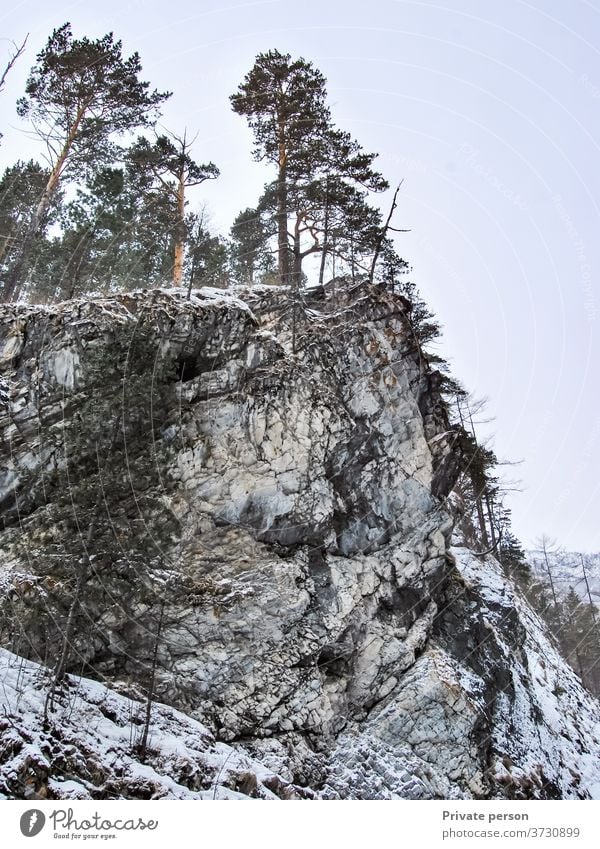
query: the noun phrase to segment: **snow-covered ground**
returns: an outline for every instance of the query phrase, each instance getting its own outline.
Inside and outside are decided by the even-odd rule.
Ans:
[[[144,725],[145,703],[122,695],[94,681],[70,675],[45,728],[44,704],[50,681],[43,667],[0,649],[0,701],[3,707],[0,722],[0,798],[20,798],[87,799],[92,798],[191,799],[304,798],[313,796],[311,792],[295,787],[240,751],[217,741],[202,724],[165,705],[153,704],[146,757],[142,761],[137,750]]]

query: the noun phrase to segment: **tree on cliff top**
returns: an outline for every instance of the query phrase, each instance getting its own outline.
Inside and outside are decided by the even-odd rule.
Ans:
[[[139,167],[147,169],[164,189],[173,202],[173,222],[172,227],[174,247],[172,283],[179,287],[182,283],[186,241],[188,236],[186,219],[187,189],[219,176],[219,170],[213,163],[197,164],[191,156],[190,151],[193,142],[189,142],[184,133],[183,137],[160,135],[152,145],[146,138],[139,138],[130,153],[130,157]]]
[[[254,65],[230,100],[235,112],[246,117],[255,137],[254,159],[270,161],[277,166],[276,199],[278,242],[278,265],[281,281],[285,283],[289,280],[290,261],[288,239],[288,192],[290,181],[294,182],[306,169],[313,153],[330,126],[330,113],[325,101],[325,78],[313,65],[302,58],[292,61],[291,55],[272,50],[258,55]]]
[[[302,259],[311,254],[321,252],[324,260],[331,248],[330,229],[337,209],[338,215],[345,210],[344,203],[337,203],[338,199],[346,200],[345,184],[355,186],[364,196],[369,191],[383,191],[389,184],[372,166],[377,154],[366,154],[357,142],[347,133],[334,127],[326,100],[325,78],[311,63],[274,50],[258,55],[253,67],[231,99],[234,111],[246,117],[255,137],[254,157],[259,161],[268,160],[277,166],[277,179],[267,190],[260,204],[274,208],[277,225],[279,272],[281,283],[291,283],[297,290],[302,271]],[[294,218],[290,229],[287,223],[290,215]]]
[[[50,174],[6,284],[4,294],[5,301],[11,299],[17,291],[21,272],[36,235],[42,226],[53,197],[63,177],[82,177],[99,165],[113,160],[116,149],[114,137],[140,126],[151,126],[156,122],[159,105],[171,95],[149,90],[149,83],[140,80],[141,64],[137,52],[125,59],[122,54],[122,43],[110,33],[95,41],[73,38],[70,24],[66,23],[52,33],[45,47],[38,55],[26,84],[26,94],[17,104],[18,115],[30,120],[34,132],[45,145]]]

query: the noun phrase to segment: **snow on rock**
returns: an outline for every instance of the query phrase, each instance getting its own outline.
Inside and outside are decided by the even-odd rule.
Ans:
[[[437,616],[425,651],[365,719],[340,735],[330,758],[328,775],[322,794],[327,798],[429,799],[434,798],[558,798],[571,799],[600,798],[600,705],[582,686],[576,675],[560,656],[541,621],[504,576],[495,558],[478,559],[468,550],[454,548],[457,570],[450,584],[446,601],[448,607]]]
[[[44,704],[50,681],[46,669],[0,649],[0,676],[3,712],[0,722],[0,798],[73,799],[128,799],[311,798],[311,791],[294,786],[243,753],[215,740],[205,726],[174,709],[157,703],[152,705],[147,750],[143,760],[139,750],[146,709],[145,703],[121,695],[97,682],[72,676],[58,693],[53,710],[48,710],[48,721],[44,720]]]
[[[451,493],[457,470],[437,374],[416,346],[403,297],[363,284],[348,291],[341,285],[305,292],[293,346],[289,294],[282,286],[243,290],[141,291],[41,308],[28,305],[0,306],[0,370],[10,382],[9,408],[1,416],[0,500],[18,495],[18,509],[0,533],[0,617],[18,616],[27,640],[1,632],[6,645],[29,660],[5,656],[8,707],[2,755],[5,794],[92,795],[180,798],[217,792],[227,797],[416,798],[590,798],[600,789],[598,707],[558,655],[540,622],[504,577],[495,561],[450,548],[454,520]],[[143,765],[135,753],[143,704],[94,682],[71,679],[53,726],[44,729],[35,686],[43,672],[31,662],[48,658],[48,639],[36,613],[46,601],[65,611],[73,589],[27,551],[45,551],[37,510],[48,494],[35,474],[52,461],[52,429],[43,447],[36,443],[40,421],[68,429],[84,394],[87,351],[109,349],[116,328],[134,329],[142,322],[172,367],[160,436],[161,506],[142,518],[151,528],[167,509],[179,523],[180,539],[165,543],[164,626],[157,648],[155,692],[150,749]],[[153,663],[155,612],[137,596],[135,580],[120,583],[121,603],[88,605],[89,629],[73,637],[89,666],[108,686],[117,679],[133,682]]]
[[[491,751],[493,755],[492,768],[497,781],[505,785],[508,793],[539,795],[551,798],[600,798],[600,704],[582,686],[578,677],[560,655],[544,625],[520,594],[506,581],[496,560],[491,557],[481,560],[465,549],[455,549],[459,570],[486,606],[485,615],[489,629],[489,641],[498,655],[505,657],[506,679],[493,695],[495,700],[486,704],[486,709],[493,711]],[[511,639],[512,628],[517,628],[518,640]]]

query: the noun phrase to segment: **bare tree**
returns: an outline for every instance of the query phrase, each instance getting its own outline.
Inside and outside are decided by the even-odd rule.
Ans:
[[[378,238],[369,274],[369,282],[373,282],[378,259],[387,236],[388,231],[399,232],[409,232],[409,230],[400,229],[392,227],[391,222],[393,215],[397,207],[397,197],[404,180],[401,180],[395,190],[391,206],[387,218]]]
[[[29,34],[28,33],[20,46],[18,46],[15,42],[11,42],[15,51],[10,56],[0,78],[0,93],[4,88],[6,83],[6,79],[16,62],[23,53],[25,49]]]
[[[27,35],[19,47],[14,41],[11,41],[13,51],[9,56],[9,58],[0,77],[0,92],[2,92],[5,86],[7,77],[18,59],[23,53],[25,49],[29,33]],[[0,133],[0,139],[2,139],[2,133]]]
[[[558,549],[556,540],[550,537],[546,534],[542,534],[535,542],[536,548],[541,551],[543,555],[550,586],[555,609],[558,609],[558,602],[551,568],[549,558],[549,554],[557,553]]]
[[[153,649],[152,661],[149,684],[147,690],[146,706],[144,724],[142,735],[138,748],[140,759],[143,760],[146,756],[151,715],[152,704],[154,699],[154,695],[157,665],[158,661],[158,651],[163,623],[164,616],[165,602],[163,598],[160,603],[160,609]]]
[[[594,604],[591,593],[584,559],[583,554],[580,554],[581,565],[587,593],[591,613],[595,628],[597,629],[596,605]]]

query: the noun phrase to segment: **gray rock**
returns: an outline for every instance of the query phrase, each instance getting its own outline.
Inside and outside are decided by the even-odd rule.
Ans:
[[[298,350],[293,353],[285,291],[273,286],[243,293],[245,299],[199,291],[189,300],[173,290],[137,293],[41,308],[22,305],[0,307],[1,368],[11,387],[10,408],[2,419],[5,470],[0,476],[1,497],[10,520],[3,536],[2,584],[26,611],[28,595],[47,591],[22,552],[36,538],[41,495],[34,478],[57,459],[36,441],[36,422],[71,421],[86,387],[86,352],[107,344],[115,325],[150,327],[162,356],[173,359],[172,407],[162,432],[162,504],[180,522],[180,538],[166,542],[165,625],[158,649],[156,697],[203,723],[222,741],[245,751],[296,789],[302,785],[324,798],[585,798],[600,794],[600,779],[590,764],[600,754],[599,709],[556,654],[541,685],[530,658],[550,657],[543,626],[496,572],[494,561],[480,562],[466,552],[456,561],[448,554],[454,518],[446,502],[458,469],[446,437],[449,428],[436,378],[404,318],[405,301],[376,287],[325,295],[302,319]],[[80,639],[82,653],[99,676],[135,681],[152,659],[156,624],[136,586],[131,586],[131,605],[95,611],[97,640]],[[20,651],[37,661],[45,659],[44,634],[33,627]],[[9,503],[16,490],[21,500],[19,535]],[[567,681],[566,696],[553,695],[553,676]]]

